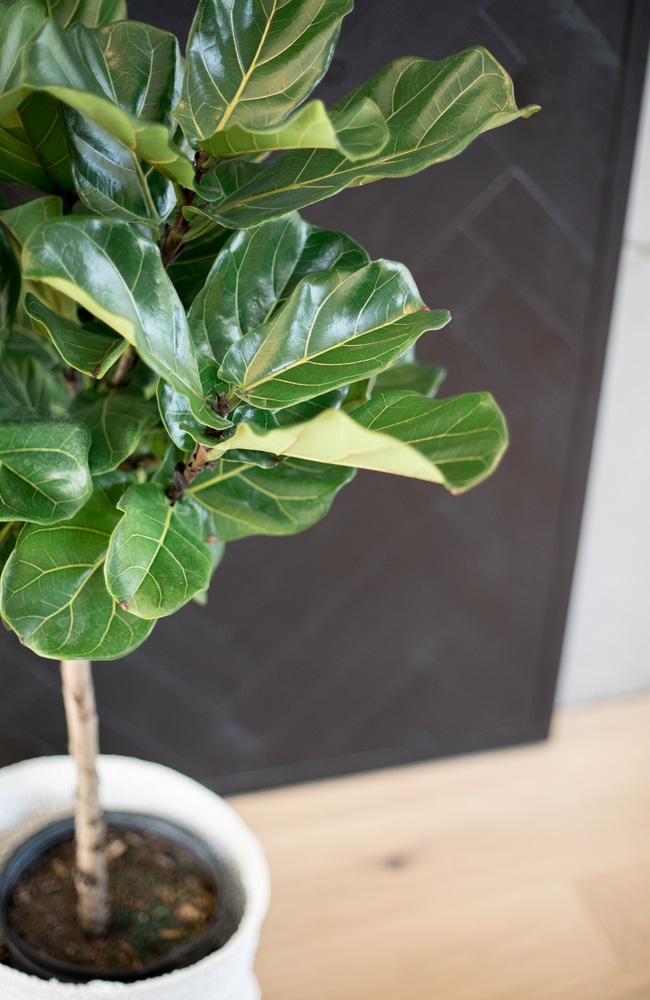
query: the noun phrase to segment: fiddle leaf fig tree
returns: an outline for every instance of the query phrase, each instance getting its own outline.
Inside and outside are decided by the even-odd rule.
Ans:
[[[11,206],[0,209],[0,503],[1,615],[6,625],[35,653],[64,662],[68,711],[94,724],[87,661],[121,658],[145,640],[160,617],[172,614],[192,599],[203,601],[226,542],[254,534],[285,535],[304,530],[322,517],[358,467],[420,478],[459,494],[492,473],[508,442],[504,418],[488,392],[437,399],[442,370],[416,360],[415,342],[448,324],[448,311],[426,305],[406,267],[390,260],[374,260],[350,237],[302,221],[296,211],[350,186],[409,175],[458,154],[481,133],[537,110],[516,107],[511,79],[489,53],[479,46],[439,61],[399,58],[329,109],[309,97],[330,63],[348,0],[200,0],[183,59],[174,35],[127,18],[123,0],[0,0],[0,180],[11,187]],[[82,919],[89,931],[100,934],[108,914],[102,902]],[[102,881],[86,859],[79,862],[81,888]],[[81,753],[83,726],[71,720],[71,744]],[[93,762],[86,749],[81,771],[92,778]],[[89,810],[97,832],[96,804]]]

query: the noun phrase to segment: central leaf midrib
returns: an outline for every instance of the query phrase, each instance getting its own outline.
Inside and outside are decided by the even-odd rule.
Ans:
[[[241,81],[233,97],[227,106],[223,116],[216,131],[222,131],[225,127],[239,101],[239,99],[252,75],[257,66],[260,53],[268,35],[273,17],[276,11],[277,5],[277,0],[273,0],[272,10],[268,16],[266,24],[261,38],[248,70],[243,73]],[[243,70],[243,65],[239,57],[239,52],[237,52],[238,60]],[[233,37],[236,41],[236,35],[233,30]]]
[[[150,575],[151,568],[163,546],[164,541],[167,535],[173,514],[173,508],[170,504],[167,509],[162,529],[158,538],[155,550],[147,566],[143,570],[140,580],[131,597],[134,597],[142,585],[146,577]],[[132,531],[131,538],[135,534]]]
[[[38,625],[30,635],[36,635],[41,628],[51,619],[62,612],[71,607],[74,602],[82,591],[88,584],[93,575],[102,565],[106,558],[106,549],[99,559],[94,564],[88,564],[88,572],[84,575],[82,580],[71,598],[50,614],[40,620]],[[63,570],[69,567],[66,566],[61,566],[56,569]]]
[[[424,143],[431,130],[454,106],[462,95],[458,95],[445,108],[423,134],[415,147],[404,150],[396,150],[374,158],[367,163],[355,164],[341,154],[341,161],[336,168],[328,173],[313,177],[304,182],[298,181],[283,187],[276,187],[272,190],[239,198],[233,198],[230,202],[230,207],[243,206],[261,199],[293,191],[299,188],[311,188],[328,181],[344,179],[349,175],[368,170],[373,172],[387,165],[436,145],[450,141],[449,138]],[[313,157],[319,154],[320,150],[313,150],[303,166],[301,173],[306,169]],[[475,78],[462,92],[463,95],[487,73],[483,72],[480,77]],[[406,104],[387,115],[387,121],[399,114]],[[341,169],[346,163],[351,164],[344,169]],[[228,198],[223,204],[228,206]],[[424,87],[422,92],[428,88]]]
[[[400,321],[416,314],[421,310],[417,307],[412,310],[403,314],[387,323],[364,330],[362,333],[354,334],[341,342],[327,347],[308,356],[304,356],[297,361],[279,368],[267,376],[250,383],[243,381],[242,390],[249,391],[274,379],[281,373],[289,372],[293,369],[310,364],[320,357],[336,349],[343,348],[351,342],[365,336],[370,335],[378,331],[392,327]],[[342,286],[337,286],[336,292]]]

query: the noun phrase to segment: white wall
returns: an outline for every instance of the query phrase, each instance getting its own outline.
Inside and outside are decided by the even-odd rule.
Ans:
[[[650,90],[648,74],[637,148],[598,420],[557,698],[561,705],[650,690]]]

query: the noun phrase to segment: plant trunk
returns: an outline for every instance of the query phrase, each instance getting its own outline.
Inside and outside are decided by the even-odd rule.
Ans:
[[[97,937],[105,934],[110,920],[106,842],[106,826],[99,800],[96,758],[99,751],[98,724],[90,661],[85,660],[62,660],[61,665],[64,703],[68,730],[69,751],[76,763],[78,780],[75,808],[76,868],[77,909],[79,925],[87,935]]]

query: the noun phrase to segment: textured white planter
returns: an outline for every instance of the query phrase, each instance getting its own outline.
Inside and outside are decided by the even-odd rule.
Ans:
[[[99,762],[102,801],[106,809],[148,813],[168,819],[198,834],[218,855],[229,860],[239,876],[245,897],[244,911],[239,927],[224,947],[193,965],[175,972],[129,984],[100,981],[80,985],[42,980],[0,964],[0,1000],[258,1000],[261,994],[252,968],[261,925],[268,906],[270,890],[268,870],[261,846],[246,825],[222,799],[193,780],[160,765],[129,758],[102,755]],[[75,771],[70,757],[51,757],[27,761],[0,769],[0,865],[22,840],[51,821],[71,813],[75,790]]]

